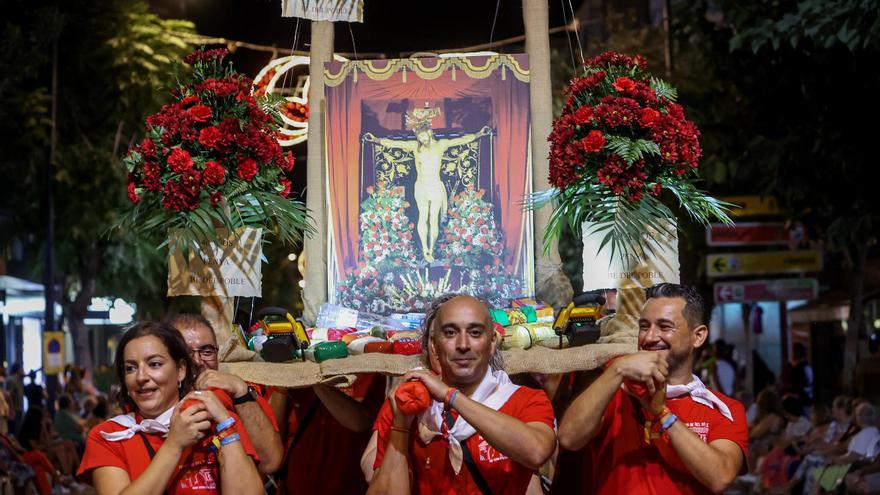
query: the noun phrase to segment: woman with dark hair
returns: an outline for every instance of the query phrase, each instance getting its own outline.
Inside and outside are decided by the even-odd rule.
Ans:
[[[89,433],[85,454],[78,473],[83,481],[94,485],[99,495],[127,493],[150,494],[214,494],[218,493],[259,494],[264,490],[253,460],[254,451],[240,422],[212,391],[192,391],[194,380],[193,367],[185,341],[174,328],[160,323],[140,322],[125,332],[118,345],[115,360],[115,368],[120,385],[119,400],[129,412],[101,423]]]

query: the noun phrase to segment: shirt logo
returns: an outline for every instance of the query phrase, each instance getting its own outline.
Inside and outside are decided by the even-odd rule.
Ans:
[[[708,422],[685,422],[686,426],[694,433],[698,435],[705,442],[707,442],[709,427],[710,426]]]
[[[195,472],[190,472],[179,481],[178,488],[183,493],[199,491],[213,491],[217,490],[218,486],[215,480],[213,470],[209,467],[203,467]]]
[[[479,460],[482,462],[487,462],[491,464],[499,461],[503,461],[508,460],[508,457],[491,446],[483,439],[479,445]]]

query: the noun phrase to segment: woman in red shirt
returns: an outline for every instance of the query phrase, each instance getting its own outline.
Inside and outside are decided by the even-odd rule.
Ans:
[[[94,485],[99,495],[127,493],[170,495],[231,493],[242,494],[262,494],[263,486],[253,461],[246,450],[250,445],[244,429],[211,391],[191,391],[194,382],[193,367],[185,341],[175,329],[161,323],[143,322],[133,326],[121,338],[116,353],[115,366],[120,385],[119,401],[132,412],[108,420],[92,429],[86,443],[86,450],[78,473],[81,480]]]

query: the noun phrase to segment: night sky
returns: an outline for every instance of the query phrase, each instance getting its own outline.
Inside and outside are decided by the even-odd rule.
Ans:
[[[392,59],[402,53],[467,47],[489,42],[496,5],[499,7],[494,37],[495,41],[524,34],[521,1],[511,0],[496,2],[489,0],[449,0],[437,1],[415,0],[365,0],[364,23],[336,23],[335,36],[335,51],[347,53],[354,52],[353,45],[359,53],[382,54]],[[149,0],[152,10],[163,18],[185,18],[193,21],[199,34],[286,48],[293,46],[296,18],[281,18],[281,0]],[[252,76],[269,59],[270,54],[241,49],[234,59],[240,69]],[[564,25],[562,5],[569,6],[569,0],[550,2],[550,27]],[[309,22],[304,20],[300,22],[301,32],[296,49],[308,50],[309,34]],[[570,3],[577,10],[582,1],[575,0]],[[510,51],[515,47],[509,47],[498,51]]]

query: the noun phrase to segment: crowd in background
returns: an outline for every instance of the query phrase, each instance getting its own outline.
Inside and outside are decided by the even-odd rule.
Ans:
[[[793,359],[785,365],[777,378],[757,353],[753,353],[755,397],[744,391],[745,367],[734,359],[734,347],[721,340],[704,348],[696,371],[710,387],[737,398],[746,407],[749,424],[749,438],[748,473],[739,477],[730,493],[800,494],[809,495],[827,493],[880,493],[880,437],[878,409],[880,394],[880,340],[873,336],[869,341],[870,355],[858,362],[853,379],[853,395],[838,395],[829,403],[814,399],[812,366],[808,363],[806,348],[800,343],[793,345]]]
[[[744,391],[745,367],[736,360],[734,347],[720,339],[703,347],[695,372],[709,387],[741,401],[746,408],[749,425],[748,473],[739,477],[730,493],[812,494],[829,493],[877,493],[880,489],[880,437],[878,408],[880,397],[880,340],[873,338],[869,341],[870,355],[858,363],[853,380],[853,395],[838,395],[829,403],[813,400],[813,375],[803,346],[795,343],[792,360],[776,378],[756,352],[754,368],[755,397]],[[68,364],[62,378],[62,393],[51,403],[34,370],[26,374],[20,365],[14,364],[8,369],[0,367],[0,473],[1,493],[53,494],[90,493],[92,489],[74,480],[82,456],[86,437],[92,428],[121,411],[113,393],[104,394],[83,381],[83,370]]]
[[[76,482],[74,478],[84,449],[86,434],[92,428],[120,410],[105,395],[83,382],[83,370],[69,364],[64,371],[62,392],[51,404],[45,387],[38,382],[36,370],[25,374],[20,364],[13,364],[8,370],[0,366],[0,493],[16,493],[41,495],[91,493],[92,489]]]

